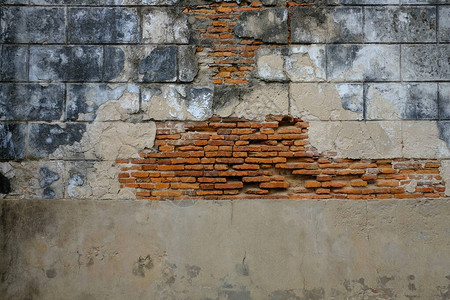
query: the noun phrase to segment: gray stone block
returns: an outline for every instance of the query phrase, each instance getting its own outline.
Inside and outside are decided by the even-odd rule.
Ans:
[[[54,152],[61,146],[66,145],[72,145],[76,142],[80,142],[82,138],[83,134],[86,130],[86,124],[82,123],[69,123],[61,124],[31,123],[29,128],[28,145],[27,155],[31,157],[37,157],[41,158],[46,157]]]
[[[450,83],[439,83],[439,118],[442,119],[450,119]]]
[[[346,80],[351,81],[375,81],[400,80],[400,45],[329,45],[327,48],[327,63],[328,67],[327,71],[329,80],[340,81]]]
[[[98,121],[106,121],[126,119],[130,115],[139,111],[139,87],[134,84],[67,84],[67,119],[71,120]]]
[[[0,79],[4,81],[27,81],[28,76],[27,73],[27,46],[0,45],[0,54],[1,52],[0,61],[1,71],[0,75]]]
[[[429,6],[424,6],[420,7],[365,7],[365,16],[364,33],[366,42],[436,42],[436,8]]]
[[[39,84],[0,84],[0,120],[33,120],[48,121],[61,119],[65,95],[65,89],[63,84],[52,84],[43,86]]]
[[[439,121],[437,125],[438,125],[439,133],[439,138],[445,142],[450,149],[450,121]]]
[[[135,43],[139,42],[139,18],[136,9],[122,8],[70,8],[68,15],[69,24],[68,29],[68,34],[69,42],[74,43]]]
[[[363,15],[362,8],[358,7],[354,7],[322,8],[306,6],[298,6],[293,11],[291,19],[291,38],[294,43],[322,43],[329,42],[333,43],[350,42],[361,42],[363,35],[362,29]]]
[[[142,109],[145,114],[145,119],[164,120],[205,120],[212,116],[213,92],[212,88],[205,86],[198,86],[167,84],[163,85],[153,85],[144,87],[142,91]]]
[[[299,6],[294,9],[291,15],[291,38],[293,43],[326,43],[328,36],[329,21],[327,12],[329,11],[325,8],[309,7]]]
[[[288,25],[287,27],[288,11],[285,9],[273,8],[269,8],[258,11],[250,11],[241,13],[234,29],[234,33],[239,37],[255,39],[270,43],[287,43],[288,39]]]
[[[0,0],[0,4],[28,4],[28,1],[30,0]]]
[[[287,81],[287,77],[284,69],[285,67],[285,57],[288,53],[288,47],[279,47],[275,48],[271,47],[260,47],[256,52],[256,60],[257,76],[261,79],[265,81]]]
[[[333,5],[378,5],[395,4],[399,4],[401,0],[328,0],[328,4]]]
[[[446,44],[439,45],[402,45],[402,58],[401,71],[403,80],[412,81],[419,81],[450,80],[450,45]]]
[[[7,160],[20,159],[24,158],[25,150],[26,125],[21,123],[0,123],[0,160]]]
[[[177,46],[158,46],[146,57],[140,62],[139,69],[139,74],[143,74],[142,82],[175,82],[177,79]]]
[[[125,64],[125,54],[122,48],[118,47],[104,47],[103,74],[103,80],[108,81],[115,79],[121,73],[124,68]]]
[[[417,4],[421,5],[422,4],[450,4],[450,1],[448,0],[400,0],[401,4],[408,4],[412,5]]]
[[[188,18],[186,14],[182,14],[179,10],[165,7],[163,8],[148,8],[143,10],[142,13],[143,22],[142,29],[143,42],[157,44],[171,43],[186,44],[189,42],[190,34],[188,23]]]
[[[422,120],[434,120],[438,118],[437,83],[416,83],[412,84],[390,83],[371,83],[366,86],[366,118],[369,120],[397,120],[401,119]]]
[[[438,13],[439,17],[438,26],[439,29],[438,38],[440,42],[450,42],[450,6],[440,6],[438,9]]]
[[[363,12],[362,8],[358,7],[341,7],[330,10],[330,17],[328,36],[328,42],[332,43],[355,42],[362,42],[363,38]]]
[[[324,45],[306,45],[302,46],[298,45],[289,47],[289,54],[286,58],[285,65],[286,74],[289,79],[294,82],[303,82],[326,81],[326,50]]]
[[[65,43],[65,24],[64,9],[62,8],[21,7],[5,6],[0,11],[1,16],[0,18],[2,25],[0,35],[0,41],[8,43]]]
[[[198,73],[198,61],[196,55],[196,46],[178,46],[178,54],[179,64],[178,68],[179,76],[179,80],[182,82],[192,82],[195,78]]]
[[[99,46],[48,46],[44,47],[40,46],[30,46],[30,81],[82,81],[100,81],[102,77],[103,48]]]

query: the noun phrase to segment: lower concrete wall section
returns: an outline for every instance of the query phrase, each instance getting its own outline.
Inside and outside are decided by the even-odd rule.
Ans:
[[[131,201],[5,200],[0,202],[0,293],[2,299],[226,299],[232,300],[265,299],[277,300],[360,299],[450,299],[450,199],[432,200],[354,200],[210,201],[147,202]]]

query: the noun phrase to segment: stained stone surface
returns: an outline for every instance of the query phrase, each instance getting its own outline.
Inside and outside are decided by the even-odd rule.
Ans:
[[[68,27],[69,42],[80,44],[87,43],[107,43],[111,44],[120,43],[137,43],[139,40],[139,17],[135,9],[121,8],[69,8],[68,22],[72,25]]]
[[[261,11],[250,11],[241,13],[234,30],[235,34],[240,37],[248,37],[270,43],[286,43],[288,38],[287,31],[287,25],[288,13],[286,9],[281,9],[269,8]],[[260,22],[260,20],[265,20],[264,22]]]
[[[63,113],[63,107],[65,100],[65,88],[63,84],[51,84],[47,85],[33,84],[15,84],[9,83],[7,84],[0,84],[0,120],[27,120],[44,121],[61,120]]]
[[[0,122],[0,160],[6,160],[23,159],[25,154],[25,143],[26,125],[22,123],[6,123]]]

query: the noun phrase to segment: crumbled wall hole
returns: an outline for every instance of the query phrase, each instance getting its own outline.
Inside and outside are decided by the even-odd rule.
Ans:
[[[435,198],[444,197],[445,187],[440,169],[442,165],[438,159],[397,158],[374,158],[358,159],[340,158],[337,151],[320,152],[309,143],[309,123],[289,116],[267,116],[265,121],[254,121],[238,118],[224,118],[214,117],[206,122],[194,122],[178,124],[174,122],[158,122],[155,142],[156,152],[140,152],[141,159],[122,159],[115,161],[123,166],[119,178],[121,188],[135,190],[137,198],[150,200],[183,199],[246,199],[250,198],[279,199],[324,199],[331,198],[354,199],[421,198]]]

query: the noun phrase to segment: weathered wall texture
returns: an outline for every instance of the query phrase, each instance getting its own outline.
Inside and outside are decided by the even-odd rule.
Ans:
[[[0,243],[0,299],[125,299],[334,299],[450,299],[449,233],[450,157],[450,0],[263,0],[259,1],[207,0],[0,0]],[[152,203],[146,200],[172,200]]]

